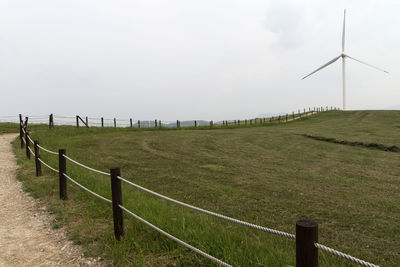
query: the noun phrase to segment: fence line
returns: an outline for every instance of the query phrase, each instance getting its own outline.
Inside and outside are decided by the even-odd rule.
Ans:
[[[141,186],[134,183],[123,178],[118,174],[115,178],[143,191],[147,192],[163,199],[188,208],[219,218],[255,229],[267,232],[292,239],[296,239],[296,247],[299,240],[296,238],[297,232],[297,223],[301,221],[296,222],[296,235],[269,228],[257,225],[236,219],[191,205],[168,197]],[[223,266],[232,266],[216,258],[200,250],[173,236],[135,214],[120,204],[116,203],[118,207],[138,220],[171,239],[191,250]],[[313,242],[313,247],[334,255],[345,259],[366,267],[379,267],[379,266],[365,261],[315,242]],[[48,168],[60,174],[60,178],[64,176],[79,187],[93,195],[109,203],[113,203],[114,207],[114,198],[110,200],[100,195],[80,184],[65,173],[58,170],[52,167],[39,158],[37,159]],[[68,157],[64,154],[60,154],[46,149],[36,144],[40,148],[52,154],[62,155],[64,156],[58,159],[64,158],[82,167],[94,172],[104,175],[114,177],[108,173],[87,166],[79,162]],[[21,146],[22,148],[22,141],[33,155],[35,154],[27,143],[22,133],[25,133],[29,141],[33,142],[20,122],[20,132]],[[298,257],[303,260],[307,257],[306,256],[296,255],[296,262],[298,262]],[[306,261],[305,266],[309,266],[311,261]],[[300,241],[304,242],[304,236],[301,236],[302,240]],[[65,170],[65,159],[64,161],[64,172]],[[115,236],[119,241],[119,236]],[[303,266],[302,264],[298,264],[298,266]],[[316,258],[316,262],[318,265],[318,261]],[[64,152],[59,153],[65,153],[65,149]],[[60,191],[62,190],[60,186]]]
[[[164,235],[191,250],[213,261],[218,264],[224,266],[228,267],[232,266],[228,264],[194,247],[170,234],[155,226],[149,222],[140,217],[121,205],[119,205],[120,208],[138,220],[142,222],[155,230],[160,233]]]
[[[345,259],[360,265],[362,266],[371,267],[379,267],[379,266],[365,261],[352,256],[336,250],[323,245],[318,243],[314,243],[315,247],[329,253],[334,255]]]
[[[64,157],[70,161],[84,168],[89,170],[103,175],[110,176],[110,174],[93,168],[87,166],[74,160],[69,157],[65,155],[62,156]]]
[[[317,107],[298,110],[298,112],[287,113],[283,113],[269,117],[237,120],[224,120],[216,122],[207,120],[166,121],[156,120],[132,120],[132,118],[127,119],[87,117],[78,117],[82,119],[81,123],[85,124],[87,121],[91,126],[108,127],[155,128],[178,128],[191,127],[220,126],[224,127],[231,126],[254,125],[275,122],[288,122],[296,119],[300,119],[306,116],[312,115],[319,112],[331,110],[339,110],[331,105],[330,109],[327,105],[326,107]],[[36,116],[29,116],[33,123],[46,124],[48,123],[50,128],[54,127],[54,125],[75,125],[79,128],[79,121],[76,120],[77,117],[50,114],[49,116],[44,115]],[[57,123],[53,122],[55,117],[58,121]],[[89,120],[93,120],[90,123]]]
[[[62,173],[65,177],[75,184],[79,187],[95,196],[109,203],[112,203],[112,201],[92,191],[84,186],[80,184],[75,180],[68,176],[67,174],[63,173]]]
[[[58,153],[47,149],[39,145],[38,146],[38,147],[46,152],[54,155],[58,155]]]
[[[58,172],[60,171],[52,167],[45,162],[41,159],[39,158],[38,160],[47,167],[52,170],[56,172],[56,173],[60,173]]]
[[[119,176],[117,178],[126,183],[139,189],[166,200],[185,207],[219,218],[232,222],[249,227],[255,229],[274,234],[293,239],[295,239],[295,235],[277,230],[257,225],[247,222],[236,219],[220,214],[200,208],[180,201],[173,199],[143,187],[127,180]]]

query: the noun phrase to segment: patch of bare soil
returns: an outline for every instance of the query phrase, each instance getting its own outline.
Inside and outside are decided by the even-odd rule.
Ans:
[[[74,244],[67,239],[63,229],[51,229],[51,221],[55,219],[47,212],[45,207],[22,190],[22,184],[16,178],[16,171],[17,169],[16,160],[10,143],[18,134],[4,134],[0,136],[0,266],[105,266],[105,262],[99,258],[95,259],[93,258],[83,257],[82,248]]]

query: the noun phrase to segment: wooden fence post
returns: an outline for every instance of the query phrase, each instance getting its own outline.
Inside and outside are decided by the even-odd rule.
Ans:
[[[116,118],[114,118],[114,128],[116,128]]]
[[[160,119],[159,121],[159,128],[163,127],[162,126],[162,123]]]
[[[197,120],[195,120],[194,123],[194,127],[197,127]]]
[[[20,124],[20,142],[21,150],[24,146],[23,137],[24,137],[23,130],[23,126],[21,121]]]
[[[154,127],[157,128],[157,120],[156,118]]]
[[[138,121],[138,128],[140,129],[141,128],[140,121],[139,119]]]
[[[279,115],[278,120],[279,124],[281,121],[281,115]]]
[[[88,121],[88,117],[86,115],[86,126],[89,127]]]
[[[29,160],[31,158],[31,154],[29,149],[30,147],[29,137],[29,133],[26,129],[25,127],[25,139],[26,155]]]
[[[77,114],[76,117],[76,127],[79,128],[79,119]]]
[[[318,224],[311,220],[300,220],[296,222],[296,267],[318,267],[318,250],[315,246],[314,243],[318,241]]]
[[[177,120],[176,123],[176,128],[179,128],[179,120]]]
[[[39,142],[38,140],[34,140],[34,146],[35,160],[36,172],[36,176],[40,176],[42,175],[41,164],[39,160],[40,158],[40,150],[38,144],[39,146]]]
[[[112,201],[113,210],[113,214],[114,228],[115,238],[119,241],[121,236],[124,236],[123,217],[123,212],[119,205],[123,206],[122,205],[122,199],[121,180],[117,177],[121,175],[120,173],[120,169],[121,168],[117,167],[116,168],[112,168],[110,169],[111,179]]]
[[[293,110],[292,115],[293,121],[295,118],[294,111]]]
[[[133,125],[132,118],[130,118],[130,126],[132,129]]]
[[[213,120],[211,120],[210,123],[210,127],[213,127]]]
[[[66,158],[63,156],[66,155],[66,150],[64,149],[59,149],[59,187],[60,199],[65,200],[67,199],[67,189],[66,178],[64,174],[66,174]]]
[[[105,118],[101,117],[101,126],[103,129],[104,125],[104,119]]]
[[[49,130],[51,128],[51,124],[52,118],[51,119],[52,115],[51,113],[49,116]]]
[[[238,124],[240,127],[241,122],[242,121],[238,120]]]

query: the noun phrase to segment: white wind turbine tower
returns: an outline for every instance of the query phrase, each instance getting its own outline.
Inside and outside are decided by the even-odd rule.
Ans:
[[[386,73],[388,73],[387,71],[367,63],[354,58],[344,53],[345,45],[345,28],[346,10],[344,10],[343,30],[342,35],[342,53],[319,68],[302,78],[303,79],[304,79],[324,68],[338,60],[340,58],[342,58],[342,75],[343,81],[342,79],[343,85],[343,110],[346,110],[346,58],[349,58],[376,69],[382,71]]]

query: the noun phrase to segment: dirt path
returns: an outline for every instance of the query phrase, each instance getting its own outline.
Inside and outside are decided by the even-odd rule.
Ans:
[[[99,259],[87,258],[82,257],[82,249],[67,239],[62,229],[51,229],[51,218],[45,207],[41,207],[39,203],[22,190],[22,185],[16,178],[16,174],[17,166],[10,142],[18,135],[16,134],[2,134],[0,137],[0,266],[105,266],[104,262],[98,262]]]

